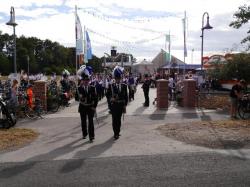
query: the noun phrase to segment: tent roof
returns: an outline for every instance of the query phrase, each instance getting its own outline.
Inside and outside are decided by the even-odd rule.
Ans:
[[[141,61],[133,64],[134,66],[139,65],[152,65],[152,62],[150,61],[148,61],[145,59]]]

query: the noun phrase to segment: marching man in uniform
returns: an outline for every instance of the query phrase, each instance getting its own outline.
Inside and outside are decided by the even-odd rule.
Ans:
[[[145,106],[143,107],[149,107],[149,93],[150,85],[151,83],[149,79],[148,74],[145,74],[144,77],[144,82],[142,86],[143,91],[144,93],[145,101],[143,105]]]
[[[93,120],[98,102],[98,98],[97,93],[95,87],[90,85],[89,83],[90,81],[90,77],[92,72],[92,68],[89,66],[82,65],[84,66],[81,66],[77,73],[81,78],[80,84],[78,88],[79,98],[79,107],[78,112],[80,113],[82,130],[83,139],[87,139],[86,138],[88,134],[90,142],[94,142],[93,141],[95,137],[94,128],[94,124]],[[88,119],[88,128],[87,125],[87,117]]]
[[[127,85],[123,83],[121,83],[122,73],[123,75],[123,69],[122,67],[116,66],[113,71],[113,75],[115,79],[115,82],[109,85],[107,92],[107,96],[111,98],[110,100],[111,104],[112,124],[114,134],[114,138],[115,140],[119,139],[120,134],[121,122],[122,114],[126,112],[126,106],[128,102],[128,98]]]

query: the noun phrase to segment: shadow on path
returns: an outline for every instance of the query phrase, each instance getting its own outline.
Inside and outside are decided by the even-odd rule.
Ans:
[[[26,171],[27,170],[31,169],[34,165],[40,161],[48,160],[52,159],[51,160],[59,156],[69,153],[73,151],[77,148],[89,143],[90,142],[84,142],[76,146],[73,145],[83,139],[81,138],[78,139],[61,147],[55,149],[47,153],[35,156],[25,161],[25,164],[21,163],[17,165],[5,168],[4,169],[0,171],[0,178],[8,178],[17,175]]]
[[[76,159],[73,159],[65,164],[61,169],[60,172],[63,173],[68,173],[80,168],[81,168],[87,158],[97,157],[110,148],[111,148],[114,142],[113,137],[111,137],[105,142],[101,144],[96,145],[91,147],[86,150],[83,150],[76,153],[74,157]]]
[[[161,114],[157,113],[160,111],[158,109],[154,109],[156,110],[148,117],[152,120],[164,120],[166,115],[166,113]]]
[[[208,115],[204,112],[205,111],[201,109],[202,115],[200,117],[202,121],[212,121],[211,116]]]
[[[137,114],[142,114],[143,112],[146,108],[147,107],[141,106],[139,107],[132,113]]]

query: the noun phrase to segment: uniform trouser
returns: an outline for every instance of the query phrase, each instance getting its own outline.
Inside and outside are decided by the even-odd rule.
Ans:
[[[134,91],[130,85],[129,88],[129,99],[130,101],[133,97],[134,100]]]
[[[81,122],[82,130],[82,134],[83,136],[87,136],[87,134],[89,134],[89,138],[93,138],[95,137],[94,128],[93,118],[94,116],[94,112],[90,107],[86,107],[81,111],[80,112]],[[88,119],[88,129],[87,126],[87,117]]]
[[[148,91],[144,91],[145,103],[144,104],[145,106],[149,106],[149,92]]]
[[[113,103],[111,107],[112,115],[112,125],[115,137],[116,136],[118,136],[120,132],[121,124],[121,119],[123,111],[124,105],[121,103]]]
[[[111,110],[111,98],[108,96],[106,96],[109,110]]]

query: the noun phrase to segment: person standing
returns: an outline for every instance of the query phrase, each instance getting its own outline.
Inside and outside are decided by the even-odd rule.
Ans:
[[[121,80],[123,72],[123,68],[116,66],[113,71],[113,75],[115,80],[114,83],[110,84],[108,89],[107,92],[107,96],[110,97],[111,107],[112,121],[112,125],[114,134],[114,138],[115,140],[119,139],[120,134],[121,122],[121,118],[123,113],[126,113],[126,107],[128,102],[128,98],[127,85],[121,82]]]
[[[132,73],[130,73],[128,81],[129,95],[129,100],[130,102],[133,98],[134,101],[135,86],[135,81],[133,75],[132,77]]]
[[[147,74],[145,74],[144,77],[144,82],[142,86],[142,87],[144,94],[145,100],[144,105],[145,107],[149,107],[149,93],[150,85],[151,83],[149,78]]]
[[[16,111],[18,104],[17,91],[18,93],[18,82],[15,78],[12,83],[11,90],[10,106],[12,111],[13,111],[14,115],[16,115]]]
[[[70,94],[70,90],[69,77],[70,73],[65,68],[64,71],[62,73],[62,80],[60,82],[62,90],[63,98],[63,103],[65,106],[69,106]]]
[[[79,98],[79,106],[78,111],[80,114],[82,131],[83,139],[86,139],[87,135],[89,135],[89,139],[91,143],[95,139],[94,124],[93,120],[98,102],[98,96],[95,87],[89,84],[90,82],[90,77],[92,69],[88,66],[83,66],[78,70],[78,74],[82,75],[81,76],[81,79],[80,84],[78,88]],[[88,119],[88,127],[87,124],[87,117]]]
[[[243,89],[246,82],[244,81],[246,80],[240,80],[240,82],[239,82],[233,86],[230,92],[230,98],[231,102],[230,115],[231,119],[237,119],[237,115],[236,114],[238,106],[238,100],[241,98],[242,94],[242,89]]]

